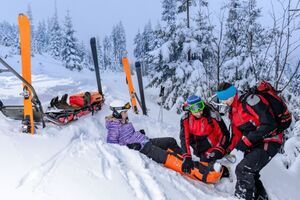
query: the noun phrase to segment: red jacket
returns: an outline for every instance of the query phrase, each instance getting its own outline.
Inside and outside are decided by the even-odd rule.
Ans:
[[[244,143],[249,147],[260,143],[267,142],[276,142],[281,144],[283,140],[283,133],[277,133],[277,123],[266,99],[259,95],[252,95],[246,98],[244,103],[239,99],[239,95],[237,93],[230,108],[229,117],[231,121],[233,134],[231,142],[228,148],[229,152],[233,150],[240,139],[243,139]]]
[[[191,157],[190,145],[193,149],[195,154],[198,156],[201,154],[209,153],[213,149],[217,149],[224,154],[229,141],[229,132],[225,124],[220,116],[216,117],[215,114],[211,114],[212,112],[209,108],[205,107],[204,113],[202,117],[198,119],[194,117],[190,112],[186,113],[181,120],[181,130],[180,132],[181,146],[184,152],[183,157]]]

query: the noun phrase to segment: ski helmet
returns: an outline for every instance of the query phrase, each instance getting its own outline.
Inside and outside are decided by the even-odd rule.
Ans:
[[[110,103],[110,108],[113,112],[113,117],[117,118],[121,118],[121,112],[123,112],[128,110],[132,107],[131,106],[128,101],[126,104],[124,101],[120,100],[115,100]]]
[[[193,95],[189,97],[188,96],[187,103],[189,112],[190,110],[192,113],[196,113],[201,111],[204,110],[205,106],[205,104],[203,100],[199,97],[199,96]]]

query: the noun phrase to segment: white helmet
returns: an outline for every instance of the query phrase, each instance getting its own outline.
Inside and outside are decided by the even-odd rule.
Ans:
[[[110,108],[113,112],[113,117],[117,118],[121,118],[121,112],[129,110],[131,107],[131,106],[128,101],[126,104],[124,101],[120,100],[115,100],[110,103]]]

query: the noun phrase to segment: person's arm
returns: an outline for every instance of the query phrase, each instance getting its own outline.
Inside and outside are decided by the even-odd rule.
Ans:
[[[226,125],[223,120],[222,118],[219,122],[218,120],[218,124],[220,128],[222,133],[221,140],[219,146],[223,148],[225,150],[227,149],[230,144],[230,138],[231,136],[229,131]]]
[[[123,127],[120,129],[120,136],[119,138],[120,144],[126,145],[128,144],[139,143],[143,146],[148,140],[148,137],[138,131],[135,131],[135,128],[134,128],[132,123],[128,123],[121,126]]]
[[[106,123],[106,127],[108,131],[107,136],[107,143],[113,143],[118,144],[119,142],[119,127],[118,123],[111,121],[112,120],[107,120]]]
[[[270,110],[269,105],[263,102],[263,101],[259,96],[255,95],[252,95],[247,98],[247,105],[246,105],[249,112],[253,115],[257,115],[259,119],[260,123],[255,131],[250,132],[243,140],[248,142],[247,146],[252,146],[252,145],[262,141],[265,137],[269,136],[272,132],[276,131],[277,125],[276,121],[273,115]]]
[[[217,119],[212,118],[213,126],[212,126],[208,124],[205,126],[210,126],[214,128],[211,128],[210,133],[208,137],[211,141],[214,141],[212,147],[209,148],[205,153],[205,160],[208,162],[214,161],[218,159],[220,159],[225,155],[226,151],[225,152],[226,148],[222,146],[225,145],[226,136],[223,133],[223,131],[219,124],[219,121],[215,120]]]
[[[189,118],[188,114],[185,114],[182,118],[180,122],[180,137],[181,147],[183,151],[183,157],[191,157],[190,142],[189,123]]]
[[[242,133],[236,126],[232,125],[232,135],[228,148],[226,149],[227,153],[229,153],[236,147],[237,143],[241,140],[242,136]]]

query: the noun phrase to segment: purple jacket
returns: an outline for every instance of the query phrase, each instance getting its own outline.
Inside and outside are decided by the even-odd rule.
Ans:
[[[108,129],[107,140],[108,143],[117,143],[115,144],[125,145],[135,143],[140,143],[143,149],[144,144],[150,140],[146,137],[146,136],[135,130],[131,122],[124,123],[124,124],[119,120],[111,117],[107,117],[106,120],[106,128]]]

